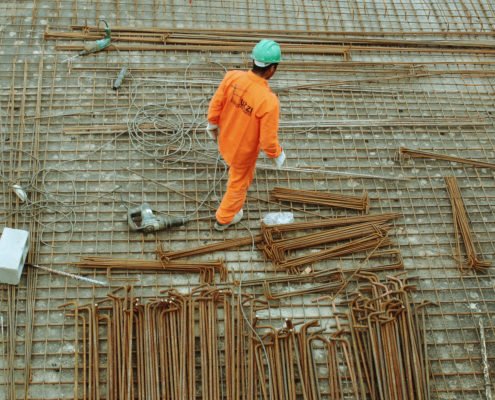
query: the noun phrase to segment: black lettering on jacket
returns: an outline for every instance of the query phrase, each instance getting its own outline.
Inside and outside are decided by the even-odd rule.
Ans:
[[[248,104],[244,99],[242,96],[244,94],[245,90],[243,91],[239,90],[235,84],[233,87],[233,92],[230,102],[235,105],[234,106],[238,108],[250,117],[253,111],[253,107]],[[241,92],[243,93],[238,93]]]

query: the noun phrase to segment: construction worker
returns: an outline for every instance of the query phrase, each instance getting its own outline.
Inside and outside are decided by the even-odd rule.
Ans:
[[[229,167],[229,173],[226,191],[216,214],[216,221],[214,228],[220,232],[241,220],[243,216],[242,208],[246,198],[247,191],[253,179],[256,162],[260,149],[273,161],[277,167],[281,167],[285,160],[285,154],[278,141],[279,103],[277,96],[272,92],[267,81],[274,75],[281,58],[281,52],[279,44],[272,40],[263,39],[253,47],[251,57],[253,61],[252,69],[248,71],[228,71],[214,95],[209,105],[207,132],[213,140],[217,141],[220,153]]]

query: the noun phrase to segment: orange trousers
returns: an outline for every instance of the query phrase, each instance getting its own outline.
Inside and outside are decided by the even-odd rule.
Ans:
[[[221,224],[226,224],[231,222],[236,214],[241,210],[245,201],[248,189],[254,177],[255,168],[256,164],[251,166],[238,168],[239,167],[230,166],[228,176],[227,188],[220,205],[216,213],[216,219]]]

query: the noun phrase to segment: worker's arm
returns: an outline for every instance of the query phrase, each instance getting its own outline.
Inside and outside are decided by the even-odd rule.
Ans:
[[[228,71],[215,93],[210,102],[209,106],[207,119],[208,119],[209,124],[214,125],[218,125],[220,114],[225,104],[226,99],[225,94],[227,87],[229,81],[233,71]]]
[[[282,149],[279,143],[278,138],[279,116],[279,109],[278,100],[268,108],[267,112],[262,115],[260,119],[260,149],[270,158],[276,158],[280,156],[282,152]]]
[[[218,124],[220,115],[223,108],[225,104],[225,94],[229,73],[227,73],[219,86],[216,91],[210,102],[209,107],[207,119],[208,121],[206,129],[206,132],[212,140],[217,141],[219,133],[219,128]]]

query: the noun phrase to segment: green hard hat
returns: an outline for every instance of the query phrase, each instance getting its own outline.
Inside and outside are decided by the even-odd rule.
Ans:
[[[254,61],[257,66],[261,67],[265,67],[271,64],[278,63],[281,61],[281,52],[280,45],[276,42],[272,40],[267,39],[263,39],[256,44],[252,51],[251,57]]]

